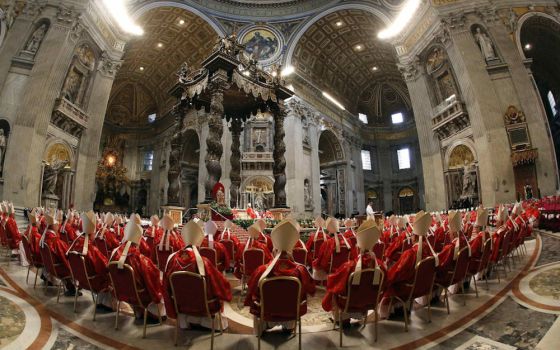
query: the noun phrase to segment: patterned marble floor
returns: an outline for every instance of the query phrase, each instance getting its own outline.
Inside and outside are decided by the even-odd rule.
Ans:
[[[528,242],[528,252],[501,283],[494,279],[490,280],[488,292],[484,287],[484,283],[479,283],[480,298],[475,298],[473,290],[468,291],[466,297],[467,305],[463,307],[463,296],[451,296],[451,314],[447,315],[443,304],[433,307],[433,323],[424,322],[428,314],[424,309],[413,312],[409,333],[404,333],[402,321],[381,321],[379,325],[379,337],[377,343],[373,339],[373,324],[369,324],[363,329],[355,326],[345,331],[344,346],[350,348],[410,349],[417,348],[449,349],[493,349],[498,350],[515,349],[553,349],[550,344],[560,344],[560,332],[549,332],[550,328],[560,327],[559,312],[542,313],[536,308],[519,303],[512,293],[524,278],[531,279],[527,283],[537,296],[558,299],[560,287],[556,284],[560,281],[560,239],[553,236],[544,236],[540,239]],[[0,349],[94,349],[125,348],[130,349],[173,348],[173,324],[168,321],[166,325],[149,328],[146,340],[140,337],[141,328],[133,324],[132,318],[125,315],[121,318],[121,328],[118,332],[113,329],[114,313],[99,315],[96,323],[91,320],[92,305],[88,295],[79,299],[77,315],[72,312],[72,298],[64,298],[57,304],[54,290],[35,289],[25,283],[26,270],[13,264],[8,267],[5,261],[0,259]],[[304,320],[302,347],[312,349],[320,348],[333,349],[338,347],[338,332],[332,330],[328,314],[321,310],[320,301],[325,292],[319,291],[318,295],[310,301],[310,313]],[[230,306],[230,327],[226,334],[216,337],[215,349],[256,349],[256,339],[251,335],[250,318],[247,309],[241,308],[234,301]],[[189,331],[180,333],[179,344],[194,349],[209,349],[209,332]],[[268,334],[263,341],[263,349],[297,349],[297,341],[286,334]],[[547,265],[558,261],[558,267]]]

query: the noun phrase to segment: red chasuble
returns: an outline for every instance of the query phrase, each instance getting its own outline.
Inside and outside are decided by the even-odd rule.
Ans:
[[[55,264],[60,264],[60,270],[58,270],[59,277],[62,278],[71,276],[69,263],[66,257],[66,252],[68,251],[69,245],[65,242],[61,240],[57,234],[53,230],[49,228],[46,232],[44,242],[48,246],[54,261],[52,262]]]
[[[100,291],[108,288],[110,283],[107,267],[108,263],[108,258],[101,253],[97,247],[93,245],[90,240],[88,246],[88,250],[85,259],[86,266],[92,267],[95,272],[95,277],[90,282],[94,290]],[[83,235],[81,235],[73,242],[70,248],[70,252],[76,252],[81,255],[83,251],[83,247],[85,239]]]
[[[241,279],[242,277],[241,270],[241,266],[243,262],[243,252],[247,249],[258,249],[263,250],[264,254],[264,263],[266,264],[272,260],[272,256],[269,250],[266,245],[262,243],[251,238],[249,238],[249,245],[240,243],[237,250],[239,253],[236,260],[237,260],[235,265],[234,274],[236,278]]]
[[[219,263],[219,269],[222,273],[226,268],[229,268],[230,262],[230,260],[225,248],[224,245],[218,242],[214,241],[213,244],[213,248],[216,252],[217,260],[218,265]],[[209,247],[209,241],[208,237],[205,237],[200,246],[201,247]]]
[[[7,217],[6,222],[5,228],[5,232],[8,238],[11,238],[10,245],[10,249],[14,250],[19,248],[19,244],[21,240],[21,235],[18,228],[17,224],[12,214]]]
[[[179,271],[188,271],[198,273],[194,252],[189,247],[176,253],[171,256],[166,268],[164,275],[163,286],[163,294],[167,315],[172,318],[177,318],[175,307],[173,302],[171,285],[168,280],[172,273]],[[231,287],[229,282],[214,266],[207,258],[202,257],[204,263],[207,285],[207,300],[216,299],[223,301],[232,301]],[[220,309],[221,305],[216,305],[215,311]]]
[[[336,243],[335,239],[339,239],[340,247],[346,247],[343,239],[340,234],[336,234],[336,238],[329,238],[322,246],[317,257],[313,262],[313,268],[327,272],[329,271],[329,269],[331,258],[336,251]],[[350,247],[350,253],[349,260],[354,260],[357,256],[357,250]]]

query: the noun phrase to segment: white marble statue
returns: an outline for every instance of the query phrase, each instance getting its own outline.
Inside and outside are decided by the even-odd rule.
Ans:
[[[482,52],[487,62],[488,61],[493,60],[497,58],[493,43],[489,36],[485,33],[484,33],[480,27],[476,27],[476,32],[474,36],[476,41],[479,45],[480,49]]]

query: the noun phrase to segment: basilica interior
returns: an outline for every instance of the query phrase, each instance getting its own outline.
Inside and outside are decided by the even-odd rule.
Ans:
[[[392,349],[557,349],[560,342],[560,293],[560,174],[560,2],[553,0],[170,0],[0,0],[0,197],[4,218],[12,215],[22,236],[28,229],[30,211],[47,220],[49,209],[65,213],[64,220],[92,210],[99,218],[122,215],[122,226],[137,213],[145,233],[157,225],[149,218],[171,216],[179,233],[191,219],[216,220],[219,232],[225,232],[224,220],[232,220],[242,245],[251,240],[251,225],[262,217],[269,231],[287,219],[296,222],[303,246],[315,231],[317,217],[341,219],[340,226],[353,231],[344,219],[352,218],[356,228],[374,217],[381,231],[388,228],[392,215],[401,217],[428,212],[443,224],[452,209],[463,214],[463,225],[477,220],[476,208],[487,209],[489,232],[499,231],[500,205],[517,215],[514,203],[523,204],[528,228],[532,232],[515,250],[480,275],[477,290],[469,277],[466,290],[450,293],[448,304],[435,303],[431,310],[411,300],[408,331],[402,331],[402,319],[378,318],[378,309],[366,315],[363,329],[354,322],[344,330],[344,347]],[[142,335],[132,308],[122,308],[120,329],[116,330],[113,312],[90,317],[98,306],[84,290],[78,299],[61,296],[29,258],[16,259],[3,239],[0,262],[0,349],[172,348],[176,322],[171,316]],[[253,314],[243,303],[246,281],[235,277],[228,267],[223,275],[231,283],[233,298],[221,308],[229,327],[218,336],[203,327],[179,332],[179,346],[197,349],[257,349]],[[272,331],[257,348],[340,348],[337,320],[321,306],[321,300],[330,289],[325,279],[311,300],[294,336]],[[40,287],[33,267],[45,281]],[[414,219],[406,225],[413,231]]]

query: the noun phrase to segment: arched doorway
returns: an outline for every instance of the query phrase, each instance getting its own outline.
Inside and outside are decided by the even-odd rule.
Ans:
[[[43,158],[43,168],[41,198],[41,203],[46,207],[54,207],[62,209],[68,209],[73,203],[74,197],[75,165],[74,154],[70,146],[61,140],[51,140],[52,142],[46,148]]]
[[[398,194],[398,204],[399,208],[398,212],[402,215],[405,214],[409,214],[414,212],[416,207],[415,198],[416,198],[415,191],[409,187],[405,187],[400,190]]]
[[[322,197],[321,206],[321,212],[328,215],[346,215],[345,196],[345,165],[343,149],[336,135],[331,130],[324,130],[319,137],[319,145],[320,177],[320,182]]]
[[[555,149],[557,168],[560,162],[560,67],[557,63],[560,62],[560,23],[547,15],[535,13],[527,15],[526,19],[521,21],[522,23],[519,29],[518,44],[525,58],[532,60],[531,69],[534,79],[546,113]]]
[[[199,202],[198,195],[198,178],[200,158],[200,144],[198,134],[193,130],[187,130],[184,136],[183,153],[181,163],[181,176],[182,202],[185,207],[190,208],[196,207],[197,203]]]

